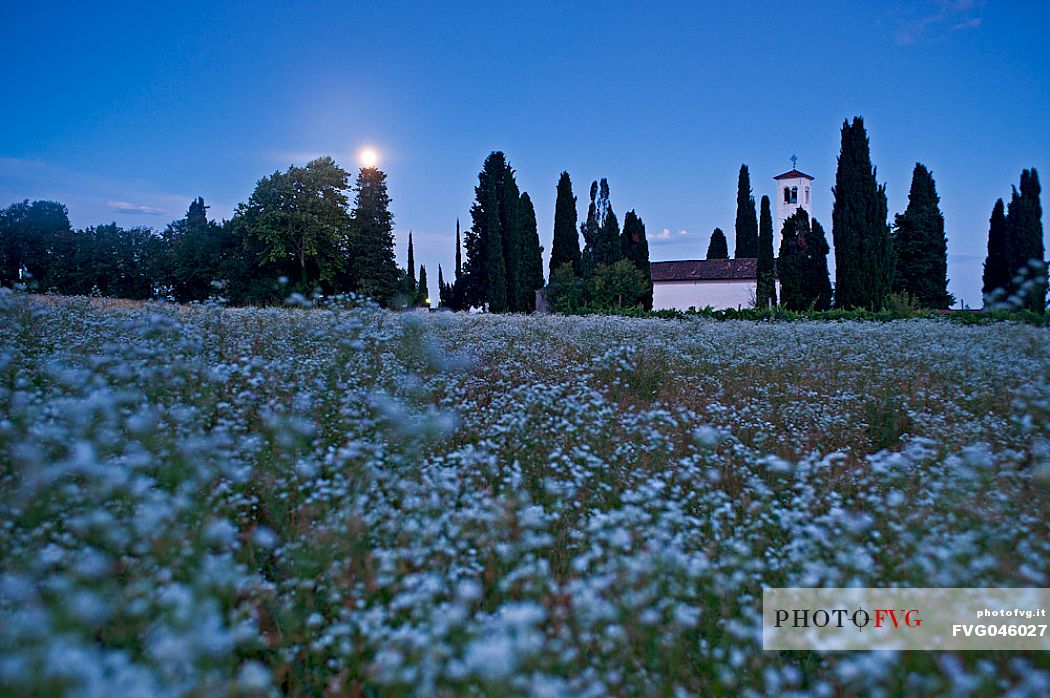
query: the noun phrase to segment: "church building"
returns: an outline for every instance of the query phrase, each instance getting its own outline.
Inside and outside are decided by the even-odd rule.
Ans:
[[[687,310],[691,308],[702,309],[709,306],[715,309],[752,307],[755,303],[757,280],[757,258],[733,258],[729,259],[701,259],[651,262],[653,286],[653,308]],[[773,253],[775,258],[779,252],[781,233],[784,223],[800,207],[812,216],[812,185],[813,177],[798,170],[795,166],[797,158],[792,156],[792,169],[774,177],[776,210]],[[777,280],[778,298],[781,289]]]

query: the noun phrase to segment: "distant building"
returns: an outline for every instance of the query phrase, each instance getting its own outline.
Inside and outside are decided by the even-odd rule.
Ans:
[[[736,258],[732,259],[691,260],[652,262],[651,267],[654,291],[653,308],[687,310],[692,307],[699,309],[709,306],[716,309],[753,307],[755,301],[757,278],[757,258]]]
[[[752,307],[755,301],[757,281],[757,258],[736,258],[732,259],[659,261],[651,263],[654,295],[652,308],[686,310],[692,307],[699,309],[709,306],[716,309]],[[812,185],[813,177],[798,170],[793,166],[798,159],[793,156],[791,170],[774,177],[775,187],[776,216],[774,234],[774,257],[778,256],[782,228],[786,220],[800,207],[812,216]],[[779,279],[776,284],[779,299]]]

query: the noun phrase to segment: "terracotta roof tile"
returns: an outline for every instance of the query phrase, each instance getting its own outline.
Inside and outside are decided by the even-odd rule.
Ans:
[[[793,169],[789,171],[781,174],[774,177],[775,180],[787,179],[804,178],[810,180],[814,180],[814,177],[801,172],[796,169]]]
[[[653,282],[668,281],[744,280],[755,280],[757,276],[757,258],[736,258],[734,259],[692,260],[650,262]]]

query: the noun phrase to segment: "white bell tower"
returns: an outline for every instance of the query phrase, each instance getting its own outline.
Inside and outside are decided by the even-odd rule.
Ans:
[[[776,217],[774,235],[774,256],[778,256],[781,234],[784,223],[799,208],[804,208],[812,218],[812,185],[813,177],[798,170],[796,166],[798,157],[791,155],[792,169],[775,177],[776,191]]]

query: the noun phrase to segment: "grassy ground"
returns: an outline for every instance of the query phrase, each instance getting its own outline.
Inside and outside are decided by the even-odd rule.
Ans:
[[[1049,586],[1050,414],[1050,330],[1021,324],[965,325],[937,319],[832,323],[392,314],[370,309],[233,309],[169,307],[76,299],[37,299],[0,292],[0,694],[154,695],[545,696],[668,695],[1045,695],[1050,689],[1050,658],[1024,653],[774,653],[761,650],[760,605],[762,586]]]

